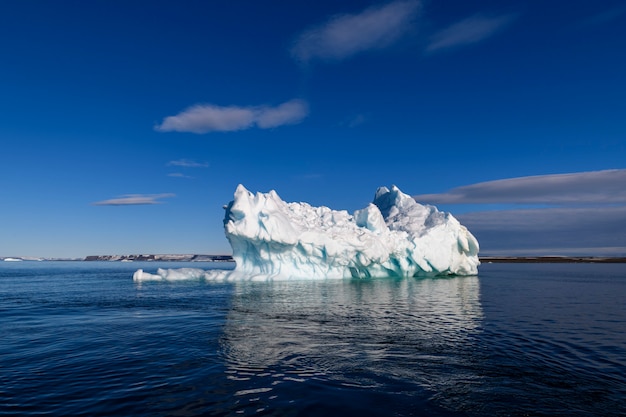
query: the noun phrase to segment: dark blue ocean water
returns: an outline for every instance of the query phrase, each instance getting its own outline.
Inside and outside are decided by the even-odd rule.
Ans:
[[[626,264],[484,264],[478,277],[279,282],[271,283],[214,283],[198,281],[133,283],[132,274],[138,267],[153,273],[157,267],[176,268],[187,266],[211,268],[212,264],[60,262],[0,262],[0,415],[145,416],[247,415],[302,416],[555,416],[626,416]]]

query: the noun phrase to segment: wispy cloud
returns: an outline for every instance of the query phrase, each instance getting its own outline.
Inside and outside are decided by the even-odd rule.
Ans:
[[[593,26],[598,25],[605,24],[618,19],[626,16],[626,5],[620,5],[591,16],[584,21],[582,25],[589,26]]]
[[[292,55],[298,60],[305,63],[315,59],[328,60],[339,60],[344,59],[364,51],[385,48],[399,40],[411,27],[420,9],[420,2],[416,0],[399,0],[380,6],[371,7],[357,14],[348,14],[335,16],[326,22],[303,32],[297,38],[291,50]]]
[[[601,204],[626,203],[626,169],[607,170],[560,174],[522,177],[485,182],[459,187],[442,194],[426,194],[413,196],[417,201],[435,204],[478,204],[501,203],[524,204]]]
[[[186,175],[182,173],[170,173],[166,176],[177,178],[185,178],[190,179],[194,178],[194,177],[187,175]]]
[[[458,22],[436,33],[431,37],[430,42],[426,49],[427,53],[443,49],[472,44],[485,40],[503,28],[514,20],[515,16],[511,14],[496,16],[488,16],[479,14]]]
[[[358,126],[361,125],[366,122],[366,119],[364,115],[360,114],[357,115],[349,120],[348,123],[348,127],[353,128]]]
[[[192,160],[186,159],[178,159],[180,160],[175,160],[167,162],[167,166],[174,166],[188,168],[206,168],[210,165],[206,162],[197,162]]]
[[[265,129],[300,123],[308,114],[308,105],[304,100],[294,99],[275,107],[267,106],[219,106],[211,104],[203,104],[195,105],[174,116],[167,116],[160,125],[155,126],[155,130],[162,132],[169,132],[174,131],[201,134],[212,132],[229,132],[249,129],[255,127]]]
[[[305,174],[297,176],[296,177],[297,179],[308,180],[313,180],[323,178],[323,175],[319,173],[308,173],[310,174]]]
[[[160,204],[162,199],[175,197],[175,194],[169,193],[165,193],[161,194],[133,194],[125,195],[115,198],[98,202],[92,203],[92,205],[103,206],[114,206],[137,205],[147,205]]]

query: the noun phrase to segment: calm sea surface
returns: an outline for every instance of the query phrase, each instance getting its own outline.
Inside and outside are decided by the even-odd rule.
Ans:
[[[225,268],[228,264],[57,262],[0,262],[0,415],[144,416],[245,415],[304,416],[542,416],[626,416],[626,264],[483,264],[478,277],[279,282],[269,283],[217,283],[198,281],[133,283],[132,274],[138,267],[154,273],[157,267]]]

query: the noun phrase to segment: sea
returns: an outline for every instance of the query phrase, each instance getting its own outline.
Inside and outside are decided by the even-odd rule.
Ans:
[[[233,264],[213,263],[29,262],[0,262],[0,416],[543,416],[626,416],[626,264],[482,264],[478,276],[404,279],[364,279],[218,283],[199,280],[136,283],[131,276],[138,268],[154,273],[158,267],[232,268]]]

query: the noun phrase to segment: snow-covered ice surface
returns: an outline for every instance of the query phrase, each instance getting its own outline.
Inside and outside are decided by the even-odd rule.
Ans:
[[[240,184],[235,192],[233,201],[228,204],[224,220],[226,236],[231,245],[236,266],[232,271],[204,270],[188,268],[175,270],[159,269],[156,275],[139,270],[133,275],[136,281],[191,279],[223,280],[314,279],[341,278],[401,277],[446,275],[477,275],[479,245],[473,235],[450,214],[438,210],[433,206],[420,204],[394,186],[378,188],[373,203],[351,215],[345,210],[336,211],[324,206],[314,207],[306,203],[286,203],[274,191],[253,194]]]

